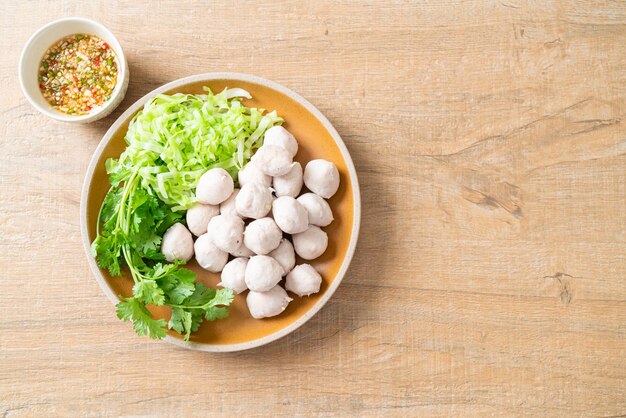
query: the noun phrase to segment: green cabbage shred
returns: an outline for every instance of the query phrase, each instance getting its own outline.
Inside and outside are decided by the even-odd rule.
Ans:
[[[209,169],[218,167],[226,169],[236,181],[238,171],[249,161],[255,149],[261,147],[264,131],[284,121],[274,111],[264,114],[264,109],[250,108],[242,105],[239,98],[228,99],[230,90],[226,89],[218,94],[213,94],[209,88],[205,87],[207,94],[197,95],[188,94],[158,95],[151,101],[133,118],[125,138],[128,146],[118,159],[110,159],[105,163],[113,186],[128,179],[137,168],[141,187],[154,193],[174,211],[186,210],[195,203],[195,187],[201,175]]]

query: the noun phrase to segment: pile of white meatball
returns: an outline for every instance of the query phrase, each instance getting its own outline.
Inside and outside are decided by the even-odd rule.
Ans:
[[[265,134],[263,146],[254,154],[250,162],[238,174],[240,189],[235,189],[232,177],[223,169],[215,168],[208,171],[200,178],[196,191],[197,204],[186,212],[187,228],[181,223],[175,224],[165,232],[162,243],[162,252],[168,261],[181,260],[189,261],[194,255],[200,267],[214,273],[221,272],[221,286],[229,288],[238,294],[249,290],[246,300],[251,316],[258,319],[275,316],[283,312],[292,299],[279,284],[285,275],[285,289],[301,297],[319,292],[322,280],[321,276],[310,264],[304,263],[296,266],[295,254],[306,260],[312,260],[324,254],[328,244],[328,236],[321,228],[329,225],[334,218],[327,200],[337,192],[340,181],[337,167],[331,162],[320,159],[310,161],[303,170],[301,164],[292,160],[299,149],[295,137],[281,126],[271,127]],[[303,183],[311,192],[300,195]],[[282,234],[291,234],[291,241]],[[198,237],[194,243],[192,234]]]

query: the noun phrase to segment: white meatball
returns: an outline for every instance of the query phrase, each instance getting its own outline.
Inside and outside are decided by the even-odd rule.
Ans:
[[[247,225],[244,232],[244,245],[256,254],[267,254],[278,247],[279,244],[282,237],[282,232],[276,224],[274,220],[270,218],[263,218],[254,221]]]
[[[186,219],[188,228],[194,235],[199,236],[207,232],[207,227],[210,220],[219,214],[219,207],[214,205],[209,205],[198,203],[186,212]]]
[[[251,158],[252,163],[260,170],[264,173],[270,176],[278,176],[286,174],[291,169],[292,163],[292,157],[286,149],[275,145],[268,145],[266,146],[262,146]]]
[[[306,209],[295,198],[288,196],[284,196],[276,199],[273,203],[272,211],[273,217],[276,223],[283,232],[290,234],[294,234],[303,232],[309,227],[308,215]]]
[[[269,290],[279,283],[282,277],[283,270],[281,266],[276,260],[269,256],[265,255],[259,255],[249,258],[245,272],[245,282],[248,288],[255,291],[262,292]]]
[[[221,274],[221,281],[218,285],[231,289],[238,294],[248,289],[245,280],[245,272],[248,262],[247,258],[239,257],[241,258],[236,258],[227,263],[224,267]]]
[[[280,264],[283,269],[283,276],[290,272],[293,268],[295,264],[295,253],[294,248],[291,242],[286,239],[282,239],[279,245],[276,249],[268,254],[273,258]]]
[[[281,286],[277,286],[266,292],[249,291],[246,299],[249,311],[253,318],[258,319],[275,316],[280,314],[286,309],[288,305],[293,299],[289,297],[285,290]]]
[[[233,215],[225,214],[213,217],[210,221],[207,230],[211,238],[214,245],[223,251],[230,253],[235,251],[239,248],[243,241],[244,222],[240,217]]]
[[[196,260],[201,267],[211,272],[216,273],[220,272],[223,268],[228,260],[228,253],[221,250],[214,245],[209,234],[208,233],[198,237],[194,245]]]
[[[241,169],[238,174],[238,180],[240,187],[244,186],[245,184],[252,183],[258,183],[262,184],[267,187],[271,187],[272,178],[268,175],[263,172],[253,164],[249,163]]]
[[[328,245],[328,238],[326,233],[317,226],[310,226],[306,231],[292,236],[294,248],[297,254],[304,259],[311,260],[321,256],[325,251]]]
[[[221,168],[215,168],[208,171],[201,176],[198,182],[196,190],[196,197],[199,202],[206,204],[217,205],[226,200],[232,193],[234,189],[234,183],[232,178],[227,171]]]
[[[295,156],[298,150],[298,144],[294,136],[283,127],[281,126],[274,126],[266,131],[264,137],[263,145],[274,145],[279,146],[283,148],[288,151],[292,158]]]
[[[339,173],[336,166],[331,162],[321,159],[309,161],[304,170],[303,180],[306,186],[314,193],[322,197],[327,199],[331,197],[337,192],[340,182]]]
[[[267,215],[271,208],[273,198],[270,189],[259,183],[248,183],[242,187],[236,198],[236,209],[238,214],[245,217],[257,219],[264,217]]]
[[[237,187],[230,196],[225,201],[220,204],[219,209],[219,214],[227,214],[239,216],[236,210],[236,197],[240,191]]]
[[[299,194],[303,185],[303,170],[301,164],[297,162],[295,162],[287,173],[281,176],[277,176],[273,178],[273,187],[277,197],[286,196],[297,197]]]
[[[329,203],[321,197],[313,193],[306,193],[295,199],[307,210],[309,222],[312,225],[323,227],[329,225],[334,219]]]
[[[321,287],[322,279],[321,275],[309,264],[302,264],[295,267],[286,277],[286,289],[296,294],[301,297],[310,295],[319,292]]]
[[[181,260],[188,261],[193,257],[194,253],[193,237],[186,227],[180,223],[174,223],[165,233],[162,239],[161,250],[167,261],[172,262],[175,260]]]
[[[238,249],[230,253],[232,256],[237,257],[249,257],[255,254],[253,252],[245,246],[243,242],[242,243]]]

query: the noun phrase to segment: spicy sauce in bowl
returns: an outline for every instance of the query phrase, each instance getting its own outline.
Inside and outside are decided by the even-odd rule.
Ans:
[[[54,21],[46,25],[33,34],[23,49],[19,66],[19,79],[24,94],[33,107],[45,115],[57,120],[72,123],[89,123],[107,116],[120,104],[123,99],[128,86],[129,76],[128,65],[119,42],[107,28],[95,21],[78,17],[72,17]]]
[[[95,35],[83,34],[73,34],[62,39],[47,50],[40,63],[38,79],[40,91],[48,103],[58,111],[72,115],[83,115],[89,113],[94,107],[101,106],[110,98],[117,82],[117,61],[115,53],[105,41]]]

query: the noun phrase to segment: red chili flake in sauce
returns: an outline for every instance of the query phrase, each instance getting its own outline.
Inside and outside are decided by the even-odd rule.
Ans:
[[[118,69],[115,52],[100,38],[94,35],[74,34],[62,39],[52,46],[44,55],[40,63],[38,77],[39,87],[45,99],[57,110],[64,113],[75,115],[84,115],[94,108],[103,104],[109,99],[117,83]]]

